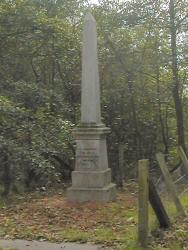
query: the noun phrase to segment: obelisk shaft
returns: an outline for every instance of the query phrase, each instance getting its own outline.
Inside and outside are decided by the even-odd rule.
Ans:
[[[100,97],[99,77],[98,68],[97,42],[96,22],[93,16],[89,12],[85,18],[84,28],[83,35],[82,61],[82,85],[81,90],[82,88],[81,105],[81,123],[87,125],[97,125],[101,123]]]

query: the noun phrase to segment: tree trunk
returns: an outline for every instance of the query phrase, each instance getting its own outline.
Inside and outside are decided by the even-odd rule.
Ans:
[[[9,154],[7,154],[4,159],[3,168],[4,168],[3,171],[3,175],[2,180],[4,188],[4,190],[2,194],[3,197],[7,197],[10,194],[13,183],[13,175],[12,171],[13,171],[12,165]]]
[[[175,106],[177,125],[178,145],[183,147],[184,151],[186,152],[185,138],[184,133],[184,124],[183,107],[181,98],[180,93],[180,85],[178,73],[178,69],[177,50],[177,29],[175,23],[175,7],[174,0],[170,0],[169,6],[170,16],[170,27],[171,43],[172,61],[172,65],[173,85],[173,89],[172,89]]]
[[[128,89],[130,96],[130,105],[132,113],[132,119],[134,132],[133,130],[134,142],[134,143],[136,146],[136,159],[138,160],[142,158],[143,157],[142,153],[141,138],[138,125],[138,121],[136,109],[134,97],[133,83],[131,74],[129,72],[128,75]]]
[[[124,144],[122,144],[120,143],[118,147],[119,159],[118,166],[119,166],[117,182],[118,187],[122,188],[123,187],[124,175]]]
[[[159,62],[158,43],[156,43],[156,51],[157,55],[156,74],[157,87],[158,103],[158,117],[160,125],[162,137],[162,141],[164,145],[165,148],[164,151],[165,154],[168,154],[169,150],[168,141],[168,137],[167,128],[167,126],[165,131],[165,122],[163,118],[162,108],[161,97],[160,81],[160,77]]]

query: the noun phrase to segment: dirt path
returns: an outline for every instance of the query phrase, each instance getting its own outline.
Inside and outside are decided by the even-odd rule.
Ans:
[[[9,248],[16,250],[101,250],[103,249],[101,246],[97,245],[85,244],[67,243],[63,243],[59,244],[46,242],[28,241],[24,240],[0,240],[0,247],[7,249]]]

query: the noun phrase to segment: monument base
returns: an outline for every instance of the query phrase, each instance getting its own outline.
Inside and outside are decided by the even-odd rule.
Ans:
[[[109,185],[111,182],[111,169],[107,168],[109,169],[107,169],[103,171],[73,171],[72,174],[72,184],[74,188],[102,188]]]
[[[116,191],[115,184],[111,184],[111,170],[108,166],[107,152],[106,143],[106,136],[110,130],[103,125],[99,126],[88,126],[76,128],[74,131],[74,136],[76,140],[76,154],[75,169],[72,173],[72,186],[67,191],[67,196],[68,200],[81,202],[90,201],[107,202],[114,201],[116,197]]]
[[[67,191],[67,195],[69,200],[77,202],[95,201],[100,202],[106,202],[115,201],[116,197],[116,185],[112,183],[109,184],[109,185],[102,188],[86,188],[70,187]]]

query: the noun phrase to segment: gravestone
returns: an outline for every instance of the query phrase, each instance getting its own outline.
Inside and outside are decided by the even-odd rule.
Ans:
[[[81,96],[81,124],[73,132],[76,143],[76,160],[75,171],[72,172],[72,186],[68,189],[67,196],[69,200],[82,202],[87,201],[93,201],[106,202],[115,200],[116,192],[115,184],[111,184],[111,169],[108,168],[108,163],[106,141],[106,137],[110,130],[101,121],[100,96],[100,91],[98,67],[96,22],[92,15],[88,13],[85,18],[83,36],[82,61],[82,73]]]

